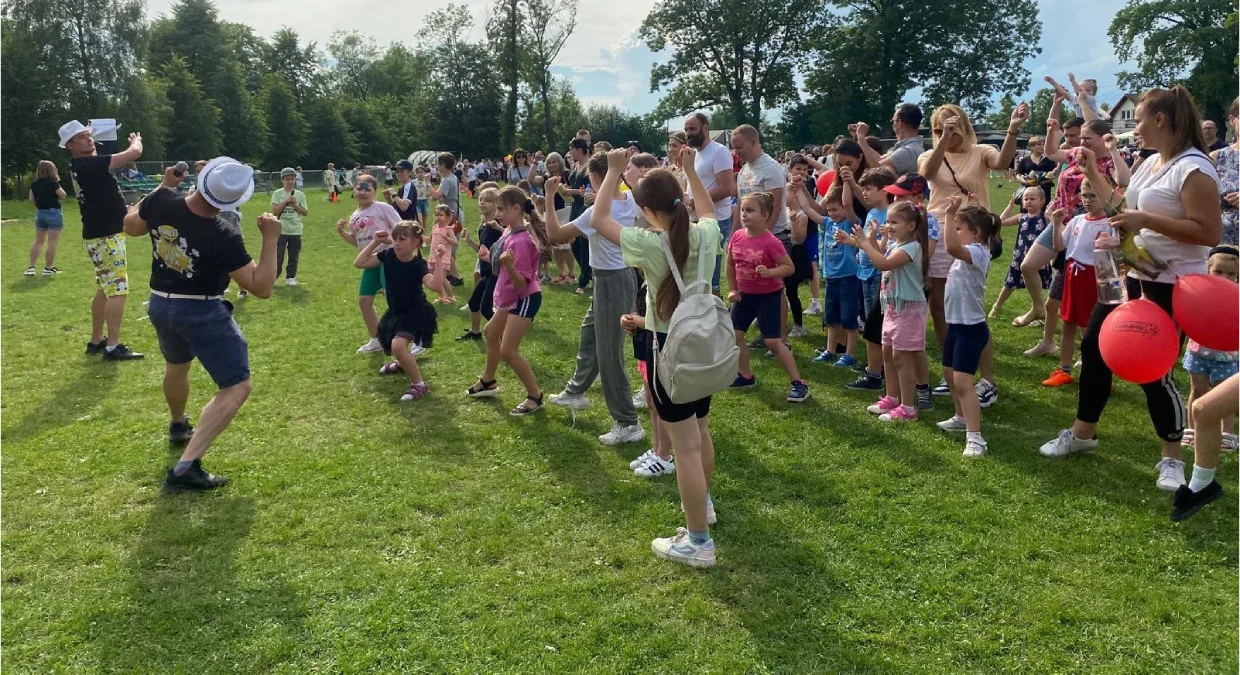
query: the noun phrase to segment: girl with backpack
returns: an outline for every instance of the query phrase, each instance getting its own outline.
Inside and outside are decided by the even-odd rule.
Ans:
[[[686,289],[706,275],[705,293],[710,293],[709,277],[720,251],[720,235],[712,204],[706,199],[698,207],[699,222],[691,225],[684,194],[675,176],[664,168],[650,170],[632,192],[644,218],[652,225],[651,229],[624,228],[610,216],[612,196],[628,162],[624,148],[608,152],[608,172],[596,198],[591,225],[601,236],[621,247],[625,263],[642,271],[647,282],[648,296],[646,324],[656,337],[648,365],[654,405],[677,453],[677,481],[687,525],[671,537],[653,539],[652,550],[658,557],[696,567],[712,567],[717,560],[708,525],[716,520],[708,491],[714,466],[714,448],[709,426],[710,395],[683,403],[674,403],[658,373],[662,358],[653,352],[667,351],[670,320],[682,300],[680,287],[669,265],[665,242]],[[697,194],[708,194],[694,167],[695,152],[687,147],[682,150],[682,162],[691,190]]]

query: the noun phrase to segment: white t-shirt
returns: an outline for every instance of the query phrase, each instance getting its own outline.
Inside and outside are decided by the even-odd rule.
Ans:
[[[986,280],[990,263],[990,250],[978,243],[966,245],[972,259],[970,264],[954,257],[947,276],[944,305],[945,319],[950,324],[973,325],[985,322],[986,318],[983,305]]]
[[[1180,220],[1186,216],[1179,196],[1184,184],[1192,172],[1199,170],[1217,184],[1220,178],[1215,167],[1206,154],[1191,148],[1156,169],[1161,156],[1153,155],[1145,160],[1131,178],[1125,195],[1126,207]],[[1142,246],[1154,257],[1168,264],[1169,268],[1152,279],[1131,270],[1129,275],[1141,279],[1165,283],[1173,283],[1182,276],[1207,272],[1207,260],[1210,247],[1175,241],[1166,235],[1145,228],[1138,233],[1137,243]]]
[[[698,152],[695,158],[695,169],[707,191],[714,190],[718,186],[717,173],[724,171],[731,171],[733,166],[732,154],[721,144],[714,141],[708,141],[706,145]],[[732,210],[731,196],[726,196],[720,200],[713,202],[716,220],[726,220],[731,218]],[[692,194],[695,204],[701,201],[698,196]],[[702,196],[701,199],[708,199],[710,196]]]
[[[1091,220],[1086,213],[1073,218],[1067,225],[1062,236],[1066,258],[1087,266],[1094,266],[1095,262],[1094,253],[1094,242],[1100,236],[1113,234],[1108,218],[1104,217],[1097,220]]]
[[[594,206],[589,206],[571,225],[588,238],[589,246],[590,264],[593,269],[608,271],[622,270],[627,267],[623,259],[621,248],[597,233],[590,223]],[[630,194],[621,193],[624,198],[613,199],[611,207],[611,217],[623,227],[633,227],[639,210]]]
[[[787,183],[787,173],[785,167],[765,153],[752,162],[744,164],[737,177],[738,200],[754,192],[769,191],[782,188],[781,202],[775,205],[778,218],[770,231],[778,237],[787,233],[790,227],[786,205],[787,201],[786,187]]]

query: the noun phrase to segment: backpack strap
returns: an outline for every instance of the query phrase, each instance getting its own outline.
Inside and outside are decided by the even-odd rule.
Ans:
[[[670,273],[673,277],[680,292],[683,298],[686,290],[686,287],[681,276],[665,234],[661,232],[658,236],[659,241],[669,267]]]
[[[710,286],[706,274],[706,261],[708,257],[708,247],[705,236],[699,236],[698,264],[697,277],[694,282],[686,286],[676,264],[665,234],[660,233],[658,237],[671,273],[683,298],[689,290],[701,286]]]

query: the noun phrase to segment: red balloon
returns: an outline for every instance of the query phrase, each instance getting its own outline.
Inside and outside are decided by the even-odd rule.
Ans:
[[[818,196],[825,196],[834,181],[836,176],[836,170],[828,170],[818,176],[816,184]]]
[[[1240,351],[1240,286],[1224,277],[1202,274],[1195,274],[1180,278],[1174,286],[1172,300],[1175,321],[1190,338],[1207,348],[1222,351]]]
[[[1179,354],[1179,335],[1175,322],[1163,309],[1148,299],[1140,298],[1123,304],[1111,312],[1102,324],[1099,336],[1099,346],[1103,360],[1116,376],[1133,383],[1144,384],[1158,380],[1173,368]]]

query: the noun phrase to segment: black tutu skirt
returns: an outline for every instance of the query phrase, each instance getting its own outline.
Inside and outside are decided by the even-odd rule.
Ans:
[[[437,314],[433,306],[424,298],[411,309],[403,311],[397,311],[389,308],[381,318],[378,327],[378,337],[385,353],[390,355],[393,338],[402,336],[425,348],[431,348],[433,341],[433,336],[437,331]]]

